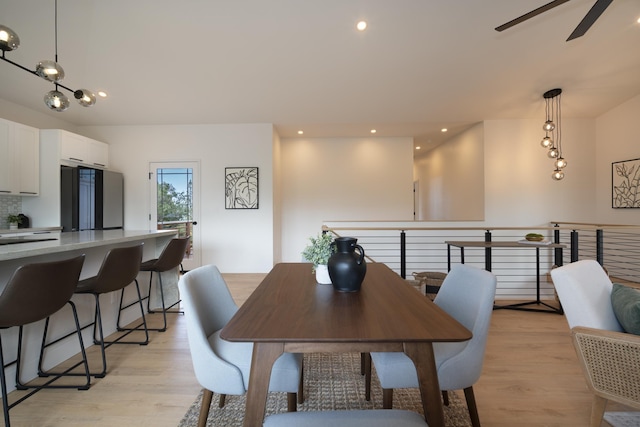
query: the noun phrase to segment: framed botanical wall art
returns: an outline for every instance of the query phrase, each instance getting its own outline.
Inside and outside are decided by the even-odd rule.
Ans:
[[[258,209],[259,192],[258,181],[258,167],[227,167],[225,170],[225,209]]]
[[[612,208],[640,208],[640,194],[639,190],[640,184],[640,159],[633,159],[612,163]]]

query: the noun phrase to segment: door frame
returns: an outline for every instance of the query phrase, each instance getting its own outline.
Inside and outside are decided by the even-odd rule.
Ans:
[[[175,168],[192,170],[192,222],[191,233],[192,257],[184,257],[182,265],[185,271],[191,270],[201,266],[201,237],[199,221],[200,215],[200,163],[198,160],[184,161],[157,161],[149,162],[148,168],[149,186],[149,229],[153,230],[157,229],[157,169],[168,169]]]

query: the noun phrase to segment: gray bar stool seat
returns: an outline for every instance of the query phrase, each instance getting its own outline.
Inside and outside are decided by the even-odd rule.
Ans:
[[[0,340],[0,378],[5,426],[10,426],[9,411],[13,407],[43,388],[69,388],[88,389],[90,385],[89,370],[81,330],[75,305],[71,300],[79,278],[84,261],[84,255],[73,258],[59,261],[27,264],[20,267],[16,270],[0,295],[0,329],[19,326],[17,356],[15,361],[5,365],[1,339]],[[46,318],[43,336],[43,344],[46,339],[49,321],[49,317],[61,309],[65,304],[69,304],[72,309],[76,327],[76,331],[83,360],[66,371],[71,370],[82,364],[84,367],[86,382],[80,385],[60,385],[52,384],[59,376],[49,380],[43,385],[28,385],[20,383],[20,375],[22,344],[23,326]],[[9,405],[7,398],[7,387],[5,373],[5,367],[16,363],[16,389],[36,389]],[[40,358],[44,357],[41,351]]]
[[[148,330],[165,332],[167,327],[166,313],[181,313],[178,311],[168,311],[181,301],[179,300],[167,308],[165,305],[164,292],[162,282],[162,273],[172,270],[180,266],[185,255],[189,244],[190,236],[180,238],[175,238],[169,241],[158,258],[145,261],[140,265],[140,271],[149,272],[149,294],[145,297],[147,300],[147,313],[156,313],[156,311],[150,309],[150,304],[153,272],[158,273],[158,286],[160,291],[162,308],[161,311],[163,315],[163,327],[159,328],[151,328]],[[120,306],[120,310],[127,308],[130,304],[123,307],[121,297]]]

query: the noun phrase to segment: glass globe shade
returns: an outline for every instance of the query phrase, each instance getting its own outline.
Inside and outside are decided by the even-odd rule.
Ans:
[[[553,179],[557,181],[562,180],[564,177],[564,172],[558,169],[557,169],[553,172],[552,177]]]
[[[90,91],[86,89],[79,89],[74,92],[74,97],[77,99],[79,104],[85,107],[93,106],[96,102],[96,96]]]
[[[555,125],[552,120],[548,120],[544,123],[543,128],[543,129],[545,132],[549,132],[554,130],[555,129]]]
[[[562,157],[558,157],[555,162],[555,165],[557,169],[561,169],[567,166],[567,164],[566,160]]]
[[[67,96],[60,92],[56,90],[52,90],[47,93],[44,98],[44,101],[48,108],[55,111],[62,112],[68,109],[70,105],[70,102]]]
[[[551,147],[548,152],[547,154],[549,158],[556,158],[559,156],[559,152],[558,152],[557,148],[553,147]]]
[[[20,44],[20,40],[17,34],[10,28],[0,24],[0,48],[3,52],[16,50]]]
[[[549,136],[545,136],[542,140],[541,142],[541,146],[544,148],[548,148],[553,146],[553,141]]]
[[[36,70],[35,69],[36,74],[44,79],[55,83],[63,80],[65,75],[63,68],[59,64],[54,61],[48,60],[44,60],[37,63]]]

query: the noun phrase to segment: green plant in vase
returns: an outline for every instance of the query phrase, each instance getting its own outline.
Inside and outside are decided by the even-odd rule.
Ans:
[[[310,237],[308,246],[303,250],[302,255],[305,260],[313,264],[312,272],[315,272],[318,283],[327,284],[331,283],[328,273],[327,264],[330,257],[335,251],[332,235],[328,233],[321,233],[314,237]]]
[[[22,221],[21,216],[11,214],[7,216],[7,218],[10,228],[17,228],[18,226]]]

